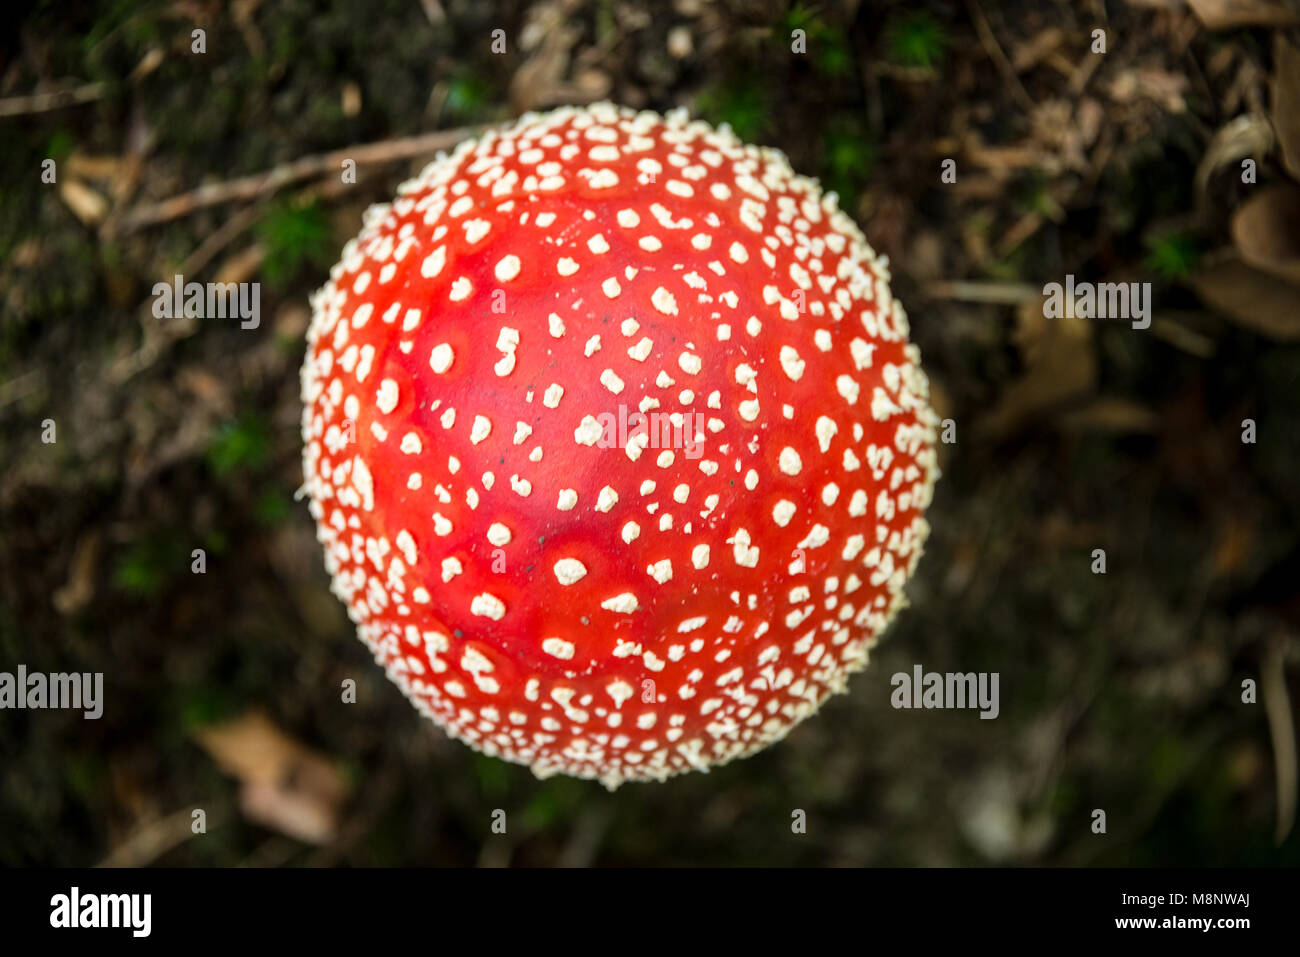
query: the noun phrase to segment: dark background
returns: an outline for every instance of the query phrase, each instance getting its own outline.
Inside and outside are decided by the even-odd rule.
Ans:
[[[1224,22],[1221,4],[1198,0],[869,3],[744,0],[339,3],[43,3],[11,15],[0,49],[0,670],[105,672],[105,714],[0,711],[0,865],[966,864],[1296,864],[1294,720],[1300,616],[1300,251],[1300,73],[1295,4],[1277,0],[1249,23]],[[943,416],[957,423],[930,516],[935,533],[909,590],[913,601],[845,695],[760,756],[712,771],[614,792],[480,757],[423,721],[371,660],[329,588],[300,485],[298,372],[311,294],[363,212],[431,157],[403,154],[404,137],[504,121],[525,110],[605,98],[655,110],[679,106],[788,153],[796,170],[819,176],[889,258]],[[1002,715],[891,709],[889,676],[919,663],[929,670],[999,672]],[[261,326],[154,319],[150,289],[180,271],[188,280],[261,282]],[[1153,283],[1154,323],[1042,318],[1041,287],[1070,273],[1081,280]],[[383,144],[345,186],[333,164],[205,206],[192,191],[361,144]],[[193,548],[206,549],[207,574],[190,573]],[[57,161],[57,184],[40,182],[44,159]],[[1241,159],[1254,159],[1258,182],[1242,183]],[[791,833],[793,810],[807,812],[807,834]],[[493,810],[506,811],[507,834],[491,833]],[[1242,703],[1243,680],[1258,683],[1257,704]],[[1092,573],[1095,548],[1106,549],[1106,575]],[[357,681],[356,703],[339,700],[346,678]],[[956,159],[957,182],[939,179],[946,158]],[[1107,812],[1107,834],[1091,831],[1096,808]],[[41,442],[43,420],[56,421],[57,442]],[[193,809],[205,811],[207,833],[193,834]],[[34,95],[74,90],[66,104]]]

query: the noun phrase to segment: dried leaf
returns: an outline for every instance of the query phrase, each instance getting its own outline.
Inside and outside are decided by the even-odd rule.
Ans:
[[[91,155],[83,153],[72,153],[62,164],[62,169],[65,174],[77,179],[104,181],[113,180],[119,175],[123,161],[120,157],[109,155]]]
[[[1281,184],[1261,190],[1235,211],[1231,226],[1232,236],[1243,262],[1290,282],[1300,282],[1300,187],[1290,184]]]
[[[57,611],[64,615],[72,615],[86,607],[94,597],[96,571],[103,538],[100,530],[93,530],[86,533],[78,542],[72,558],[66,583],[53,593],[52,600]]]
[[[129,77],[132,82],[138,82],[153,73],[161,66],[165,59],[165,51],[160,47],[151,47],[133,69]]]
[[[102,222],[108,211],[108,203],[104,197],[79,180],[65,177],[59,188],[60,196],[77,218],[86,226],[95,226]]]
[[[569,71],[572,51],[579,35],[577,30],[569,25],[569,17],[559,3],[545,3],[531,8],[520,38],[520,49],[529,53],[528,59],[517,69],[510,82],[510,100],[513,107],[518,113],[556,103],[565,74]]]
[[[1093,390],[1097,375],[1096,360],[1092,345],[1093,332],[1090,320],[1069,316],[1056,319],[1045,318],[1042,297],[1021,305],[1017,311],[1017,328],[1015,339],[1026,367],[1024,374],[1007,387],[994,409],[980,426],[995,435],[1009,434],[1024,423],[1037,418],[1066,400],[1078,397]]]
[[[355,81],[348,81],[343,85],[341,93],[341,111],[345,117],[352,118],[360,114],[363,103],[361,88]]]
[[[1295,12],[1276,0],[1186,0],[1198,19],[1210,30],[1219,30],[1253,26],[1288,26],[1300,21],[1300,17]]]
[[[9,264],[20,269],[28,269],[40,262],[44,254],[44,246],[40,239],[34,238],[19,243],[10,254]]]
[[[1286,40],[1280,32],[1276,35],[1274,49],[1274,71],[1271,90],[1273,128],[1280,143],[1284,164],[1292,177],[1300,181],[1300,49]]]
[[[1035,146],[989,147],[973,140],[966,146],[965,157],[972,165],[989,170],[1005,178],[1014,172],[1042,165],[1045,157],[1043,151]]]
[[[1170,113],[1182,113],[1187,108],[1183,96],[1188,84],[1187,76],[1149,67],[1123,69],[1114,75],[1108,86],[1109,96],[1116,102],[1127,103],[1143,100],[1154,101]]]
[[[1105,120],[1105,110],[1098,101],[1085,96],[1075,102],[1062,99],[1044,101],[1033,111],[1033,138],[1045,151],[1055,154],[1060,168],[1082,171],[1089,167],[1088,151],[1096,141]]]
[[[1069,430],[1123,434],[1150,434],[1159,431],[1162,419],[1158,414],[1145,406],[1125,399],[1099,397],[1083,408],[1066,413],[1060,420],[1062,427]]]
[[[217,270],[213,280],[218,283],[240,283],[250,280],[260,268],[265,258],[266,252],[264,245],[260,243],[255,243],[247,248],[225,259]]]
[[[1232,254],[1198,269],[1190,279],[1191,284],[1203,301],[1212,308],[1249,329],[1279,341],[1300,341],[1300,287],[1253,268]]]
[[[330,759],[286,735],[260,711],[251,711],[236,719],[201,729],[196,734],[199,743],[223,770],[241,782],[240,808],[249,819],[303,841],[314,843],[327,843],[336,832],[340,809],[347,795],[347,787],[340,771]]]
[[[1246,571],[1249,567],[1250,558],[1258,552],[1257,530],[1249,516],[1233,510],[1224,510],[1216,523],[1214,547],[1209,557],[1209,564],[1216,580],[1232,578]]]
[[[175,378],[176,384],[179,390],[196,398],[204,408],[212,410],[220,415],[233,415],[234,404],[231,395],[231,384],[229,380],[198,366],[186,366],[177,371]]]
[[[1210,179],[1218,170],[1248,157],[1258,158],[1269,152],[1273,144],[1273,127],[1263,115],[1247,114],[1235,118],[1222,126],[1213,136],[1197,169],[1195,180],[1198,196],[1204,196]]]
[[[430,24],[436,27],[440,26],[446,22],[447,16],[440,0],[420,0],[420,4]]]
[[[1015,46],[1011,61],[1013,69],[1018,73],[1025,72],[1056,51],[1066,41],[1066,32],[1059,28],[1051,27],[1041,31],[1030,39]]]

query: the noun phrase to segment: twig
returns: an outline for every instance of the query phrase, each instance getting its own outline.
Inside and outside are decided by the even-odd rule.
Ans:
[[[439,27],[446,22],[447,16],[439,0],[420,0],[420,4],[430,24],[435,27]]]
[[[1034,210],[1022,215],[1003,236],[997,245],[996,250],[999,257],[1006,258],[1018,247],[1030,238],[1043,226],[1044,218],[1040,212]]]
[[[1150,332],[1156,337],[1177,349],[1201,359],[1208,359],[1214,354],[1215,348],[1214,339],[1195,331],[1175,318],[1182,315],[1191,316],[1195,313],[1170,312],[1165,314],[1157,314],[1152,317]]]
[[[155,203],[138,206],[123,217],[119,227],[119,232],[128,233],[144,227],[186,216],[200,209],[229,202],[252,200],[275,192],[289,184],[340,170],[344,161],[351,160],[359,167],[407,159],[448,149],[478,131],[481,127],[465,127],[367,144],[357,145],[323,154],[310,155],[261,173],[222,182],[209,184]]]
[[[102,97],[105,89],[104,84],[98,81],[56,91],[36,93],[0,99],[0,117],[12,117],[51,111],[68,106],[92,102]]]
[[[1036,109],[1036,105],[1025,89],[1012,65],[999,44],[980,5],[977,0],[967,0],[967,8],[985,51],[1003,75],[1014,96],[1027,111],[1031,112]]]
[[[31,369],[25,372],[13,376],[0,384],[0,409],[24,397],[34,391],[41,381],[41,369]]]
[[[1280,846],[1291,831],[1295,821],[1297,792],[1297,766],[1294,721],[1291,710],[1284,671],[1286,641],[1276,637],[1267,644],[1261,664],[1261,690],[1273,746],[1276,782],[1277,817],[1276,821],[1275,842]]]
[[[163,818],[154,820],[138,828],[121,844],[116,847],[99,863],[99,867],[119,868],[148,866],[175,848],[189,840],[193,835],[192,829],[193,807],[184,807]],[[207,817],[207,826],[224,823],[225,813],[220,809],[215,809]]]
[[[573,831],[558,859],[557,866],[563,868],[583,868],[590,867],[598,852],[613,815],[612,811],[607,803],[584,811],[575,823]]]
[[[212,233],[191,253],[176,271],[183,276],[192,276],[199,273],[232,241],[257,222],[263,211],[256,207],[247,207],[237,212]]]
[[[247,206],[235,213],[201,243],[183,262],[176,272],[184,276],[197,275],[230,244],[261,219],[264,210],[256,206]],[[322,183],[306,187],[294,195],[296,199],[309,200],[319,197],[330,199],[349,187],[334,183]]]
[[[951,280],[953,281],[934,281],[925,286],[924,293],[930,297],[936,299],[1008,305],[1016,305],[1039,298],[1042,294],[1039,289],[1024,283]]]

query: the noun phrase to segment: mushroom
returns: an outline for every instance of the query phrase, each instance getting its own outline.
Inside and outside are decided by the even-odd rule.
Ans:
[[[793,174],[784,156],[674,112],[664,116],[601,104],[531,115],[461,145],[400,187],[395,202],[373,207],[314,300],[302,380],[305,487],[334,586],[376,659],[421,712],[480,752],[528,765],[539,776],[561,773],[603,781],[656,780],[750,755],[784,736],[865,665],[869,651],[904,602],[903,587],[921,555],[936,469],[934,412],[903,309],[890,293],[887,266],[817,181]]]

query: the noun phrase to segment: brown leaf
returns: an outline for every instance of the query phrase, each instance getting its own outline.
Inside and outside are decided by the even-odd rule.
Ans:
[[[1214,547],[1209,559],[1215,580],[1234,577],[1248,568],[1250,559],[1257,551],[1257,531],[1249,516],[1236,511],[1226,510],[1216,525]]]
[[[250,280],[260,268],[266,254],[265,248],[260,242],[254,244],[224,260],[214,274],[214,283],[240,283]]]
[[[1300,21],[1300,16],[1276,0],[1188,0],[1188,4],[1201,22],[1210,30],[1218,30],[1252,26],[1287,26]]]
[[[82,153],[72,153],[62,164],[63,171],[68,175],[78,179],[102,181],[111,181],[119,175],[123,160],[119,157],[111,155],[93,155]]]
[[[348,81],[343,85],[341,93],[341,111],[345,117],[352,118],[360,114],[363,104],[361,88],[355,81]]]
[[[1121,434],[1150,434],[1159,431],[1162,419],[1157,413],[1143,405],[1125,399],[1110,397],[1099,397],[1080,409],[1064,414],[1060,421],[1063,428],[1076,431]]]
[[[199,743],[223,770],[241,782],[240,808],[249,819],[303,841],[320,844],[330,841],[336,833],[340,809],[347,795],[347,786],[341,772],[329,758],[291,738],[274,725],[264,713],[253,710],[234,720],[200,729],[196,735]]]
[[[1041,165],[1044,159],[1044,152],[1035,146],[1027,145],[1004,147],[995,147],[985,146],[977,141],[973,140],[966,146],[965,157],[972,165],[989,170],[998,175],[1004,177],[1020,170],[1032,168]]]
[[[1251,330],[1280,341],[1300,341],[1300,287],[1253,268],[1231,253],[1215,262],[1203,265],[1190,277],[1190,283],[1203,301],[1212,308]]]
[[[43,257],[44,247],[40,239],[34,238],[19,243],[10,254],[9,263],[20,269],[28,269],[39,263]]]
[[[1300,188],[1292,184],[1280,184],[1262,189],[1236,210],[1231,224],[1232,237],[1243,262],[1290,282],[1300,282]]]
[[[63,615],[72,615],[86,607],[94,597],[96,571],[103,537],[99,530],[92,530],[84,535],[78,542],[72,558],[66,583],[53,593],[52,600],[55,608]]]
[[[174,377],[179,390],[196,398],[202,407],[213,411],[219,415],[233,415],[234,405],[231,394],[231,382],[227,379],[198,366],[187,366],[180,368]]]
[[[1043,300],[1039,297],[1020,306],[1017,312],[1016,342],[1026,367],[1024,374],[1008,386],[992,411],[981,423],[981,428],[995,435],[1002,435],[1012,432],[1024,423],[1039,417],[1063,402],[1091,392],[1095,386],[1097,373],[1095,353],[1092,349],[1092,321],[1072,316],[1053,319],[1044,317]]]
[[[1273,129],[1266,116],[1253,114],[1243,114],[1224,124],[1213,136],[1198,166],[1195,178],[1198,196],[1203,198],[1211,177],[1225,166],[1238,164],[1240,160],[1250,157],[1257,160],[1269,151],[1273,144]]]
[[[512,76],[510,83],[510,98],[513,110],[521,112],[549,105],[557,101],[557,93],[570,66],[572,51],[579,35],[578,31],[569,24],[569,17],[560,3],[543,3],[531,8],[520,36],[519,47],[529,55]]]
[[[1280,31],[1275,37],[1274,52],[1274,71],[1271,89],[1273,127],[1281,147],[1284,164],[1292,177],[1300,180],[1300,49],[1286,40]]]
[[[84,225],[94,226],[102,222],[108,211],[108,203],[104,197],[79,180],[69,178],[62,182],[59,189],[60,196],[74,214]]]
[[[1183,113],[1187,107],[1183,96],[1188,84],[1188,79],[1184,74],[1171,72],[1151,67],[1123,68],[1111,78],[1106,91],[1115,102],[1126,103],[1147,100],[1155,102],[1171,113]]]
[[[1066,40],[1065,30],[1055,27],[1051,27],[1041,31],[1029,40],[1015,45],[1011,59],[1013,69],[1018,73],[1028,70],[1057,50]]]
[[[132,82],[138,82],[156,71],[165,60],[165,51],[160,47],[151,47],[130,73],[129,78]]]

